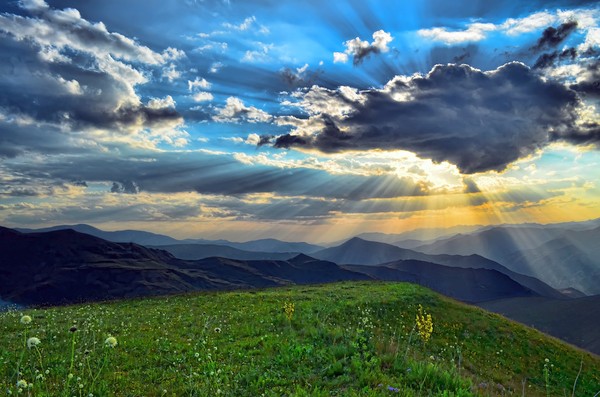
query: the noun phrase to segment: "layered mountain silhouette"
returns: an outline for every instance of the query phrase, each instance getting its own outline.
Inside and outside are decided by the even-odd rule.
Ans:
[[[15,229],[25,233],[54,231],[71,229],[72,230],[101,238],[108,241],[124,243],[125,242],[134,243],[147,246],[156,246],[182,244],[199,244],[222,245],[247,251],[286,253],[295,252],[310,253],[322,249],[323,247],[316,245],[303,242],[287,242],[274,239],[262,239],[245,242],[234,242],[223,240],[190,239],[178,240],[169,236],[137,230],[105,231],[101,230],[89,225],[83,224],[75,225],[62,225],[39,229]]]
[[[180,259],[191,260],[197,260],[212,257],[223,257],[231,259],[244,260],[287,260],[299,254],[298,252],[293,253],[287,252],[271,252],[249,251],[239,249],[226,245],[204,244],[176,244],[170,245],[149,246],[153,248],[165,250]]]
[[[417,260],[403,260],[376,266],[346,265],[344,268],[369,275],[378,279],[394,281],[406,281],[416,283],[434,290],[450,297],[467,302],[482,302],[501,297],[538,296],[538,294],[507,276],[495,270],[467,268],[455,268]]]
[[[544,228],[536,227],[499,227],[468,235],[459,235],[415,248],[418,251],[431,254],[441,253],[466,255],[471,254],[478,254],[496,261],[515,272],[535,277],[557,289],[574,288],[588,295],[600,294],[600,228],[577,230],[568,230],[563,227]],[[582,225],[567,224],[571,227],[582,229]],[[596,225],[594,221],[584,224],[590,226]]]
[[[325,249],[311,254],[317,258],[332,261],[344,265],[361,265],[374,266],[402,260],[414,260],[447,266],[452,268],[475,269],[484,269],[496,271],[508,277],[539,295],[558,299],[567,297],[548,285],[533,277],[517,273],[496,262],[478,255],[463,256],[459,255],[430,255],[415,251],[398,247],[388,244],[364,240],[359,238],[353,238],[338,246]]]
[[[43,233],[22,233],[8,228],[0,228],[0,299],[17,304],[55,304],[163,294],[197,290],[244,288],[348,280],[369,279],[365,275],[340,268],[333,263],[318,261],[238,261],[220,258],[209,258],[199,261],[187,261],[176,258],[164,250],[151,249],[133,243],[115,243],[71,230],[60,230]]]
[[[0,227],[0,275],[5,282],[0,285],[0,299],[23,304],[52,304],[172,293],[199,290],[263,287],[282,285],[370,279],[411,281],[424,285],[447,295],[469,302],[480,302],[486,300],[529,295],[560,294],[554,290],[544,291],[543,282],[538,285],[526,278],[523,284],[495,269],[474,268],[469,264],[486,259],[474,257],[428,256],[441,262],[456,263],[455,267],[423,261],[428,255],[355,238],[335,249],[353,250],[359,249],[361,253],[374,255],[380,260],[395,257],[399,251],[406,257],[418,255],[418,259],[388,261],[384,266],[338,266],[335,261],[299,254],[287,260],[243,260],[219,257],[211,257],[198,260],[182,260],[163,250],[150,248],[131,243],[114,243],[69,229],[38,233],[24,233]],[[351,252],[338,252],[344,262]],[[378,254],[375,249],[384,250]]]

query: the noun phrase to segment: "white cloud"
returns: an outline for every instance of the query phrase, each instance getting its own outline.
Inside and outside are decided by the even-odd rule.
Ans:
[[[530,32],[541,29],[556,23],[558,19],[557,15],[545,11],[535,13],[523,18],[509,18],[502,24],[499,27],[502,31],[509,35],[517,35]]]
[[[256,16],[251,16],[246,18],[243,22],[238,25],[236,25],[229,23],[223,23],[223,26],[228,29],[233,29],[241,31],[245,31],[249,29],[256,20]]]
[[[212,119],[218,122],[237,122],[244,120],[251,123],[255,123],[259,122],[266,123],[271,121],[273,117],[265,111],[252,106],[246,106],[243,101],[236,97],[229,97],[226,101],[226,105],[222,108],[217,108],[217,113]]]
[[[171,63],[167,67],[163,68],[162,75],[162,77],[167,79],[170,82],[172,82],[180,77],[181,77],[181,73],[177,70],[175,64]]]
[[[213,63],[212,63],[209,69],[209,73],[214,74],[218,73],[219,71],[224,65],[222,62],[215,62]]]
[[[190,92],[194,91],[198,89],[209,89],[212,85],[204,78],[199,79],[197,76],[194,81],[192,81],[188,80],[188,89]]]
[[[245,143],[249,145],[256,146],[260,143],[261,139],[259,135],[255,133],[250,133],[247,138],[244,142]]]
[[[422,29],[417,32],[420,36],[436,41],[440,41],[446,44],[455,44],[459,43],[483,40],[486,36],[486,33],[497,29],[496,25],[489,23],[475,23],[468,26],[467,30],[457,31],[450,31],[445,28],[437,27],[429,29]]]
[[[600,48],[600,28],[595,27],[588,30],[585,40],[578,48],[579,52],[584,52],[591,49]]]
[[[362,41],[359,37],[346,41],[344,44],[346,48],[345,53],[335,52],[333,53],[334,63],[346,63],[351,55],[352,55],[354,64],[358,64],[366,57],[373,53],[377,53],[388,52],[389,50],[388,44],[393,40],[391,34],[382,30],[378,30],[372,34],[373,40],[370,44],[367,40]]]
[[[152,98],[148,101],[147,106],[148,108],[153,109],[174,108],[175,108],[176,104],[176,103],[173,98],[169,95],[165,96],[167,97],[161,98]]]
[[[333,59],[334,63],[346,63],[348,60],[348,55],[344,53],[340,52],[334,52],[333,55]]]
[[[553,12],[545,11],[537,12],[521,18],[510,18],[499,24],[476,22],[468,23],[464,29],[460,30],[451,30],[445,27],[436,27],[418,30],[417,34],[422,37],[449,45],[470,42],[476,42],[486,39],[490,32],[499,32],[511,36],[515,36],[532,32],[537,31],[556,24],[572,21],[577,21],[578,30],[587,30],[597,26],[600,15],[600,11],[592,9],[586,9],[560,10],[560,9]]]
[[[200,91],[192,95],[192,98],[195,102],[212,101],[214,98],[212,94],[208,92]]]
[[[44,10],[49,8],[48,4],[43,0],[20,0],[18,4],[22,8],[32,11],[37,11]]]
[[[241,60],[243,62],[247,62],[251,63],[256,62],[263,62],[267,60],[269,51],[273,48],[273,44],[267,44],[258,42],[260,43],[256,43],[259,49],[253,50],[247,50]]]
[[[57,82],[63,87],[65,91],[72,95],[81,95],[83,94],[83,90],[78,81],[74,79],[70,80],[67,80],[62,77],[58,77]]]
[[[164,60],[167,61],[172,61],[180,59],[185,57],[186,55],[184,51],[172,47],[168,47],[167,49],[163,51],[162,55]]]

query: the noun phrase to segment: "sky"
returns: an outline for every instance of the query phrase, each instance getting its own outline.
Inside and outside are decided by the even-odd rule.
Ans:
[[[268,237],[298,241],[332,241],[364,232],[400,233],[411,229],[527,222],[552,223],[600,218],[600,8],[595,1],[426,0],[420,1],[129,0],[76,1],[72,0],[8,0],[0,3],[0,225],[32,228],[63,224],[87,223],[106,230],[137,229],[184,237],[223,238],[240,241]]]

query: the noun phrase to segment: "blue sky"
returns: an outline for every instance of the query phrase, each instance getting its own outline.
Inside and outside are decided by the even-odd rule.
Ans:
[[[0,222],[7,226],[31,227],[85,222],[107,229],[135,228],[166,232],[182,237],[221,237],[239,240],[270,236],[317,241],[325,234],[331,240],[366,231],[398,232],[419,227],[443,227],[457,225],[583,220],[600,216],[598,172],[600,49],[600,8],[592,1],[361,1],[339,2],[295,1],[72,1],[14,0],[0,5],[0,132]]]

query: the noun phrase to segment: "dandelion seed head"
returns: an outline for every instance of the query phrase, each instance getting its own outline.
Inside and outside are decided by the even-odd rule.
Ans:
[[[118,344],[117,340],[115,337],[109,336],[105,341],[105,345],[108,347],[113,348]]]
[[[22,379],[18,381],[17,384],[16,384],[18,388],[26,388],[28,386],[28,382]]]
[[[21,323],[26,325],[31,323],[32,322],[32,318],[28,315],[23,315],[20,320]]]
[[[39,338],[35,337],[29,337],[26,343],[28,348],[30,349],[40,344],[41,342]]]

